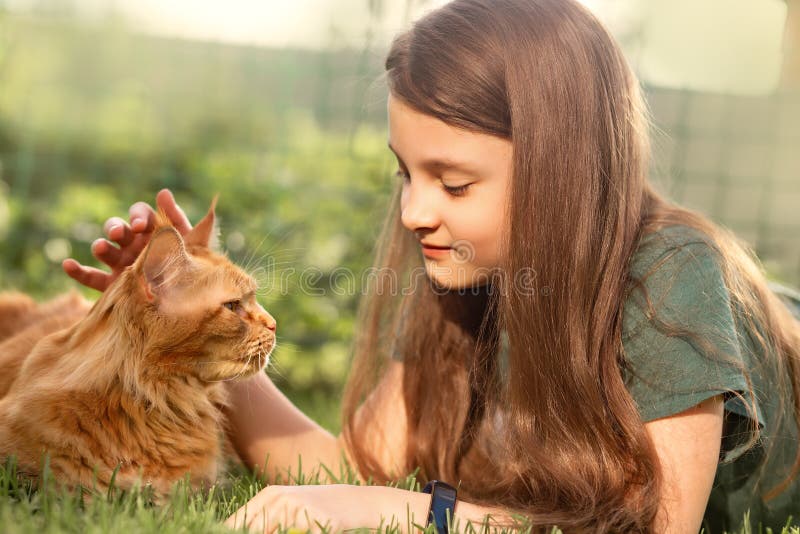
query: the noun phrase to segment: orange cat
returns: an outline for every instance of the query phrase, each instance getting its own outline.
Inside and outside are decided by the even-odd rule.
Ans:
[[[69,485],[107,488],[116,467],[116,486],[128,489],[138,481],[151,485],[158,495],[167,494],[172,484],[188,473],[193,484],[212,483],[216,477],[221,445],[222,408],[227,401],[223,381],[249,376],[264,369],[275,342],[275,320],[256,302],[254,279],[215,250],[214,200],[206,217],[183,238],[161,213],[150,241],[135,263],[126,269],[93,306],[75,292],[39,306],[17,292],[0,296],[0,460],[15,454],[20,472],[39,476],[43,453],[47,453],[56,479]]]

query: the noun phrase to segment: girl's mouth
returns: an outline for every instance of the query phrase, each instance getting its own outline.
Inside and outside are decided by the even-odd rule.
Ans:
[[[450,247],[440,247],[428,246],[423,244],[422,249],[423,255],[430,258],[438,258],[438,259],[446,257],[450,253],[451,249]]]

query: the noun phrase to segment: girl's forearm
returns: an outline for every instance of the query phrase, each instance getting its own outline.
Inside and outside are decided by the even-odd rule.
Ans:
[[[297,475],[299,458],[302,457],[302,469],[307,475],[322,463],[337,474],[342,450],[334,436],[309,418],[286,398],[263,372],[246,380],[230,383],[229,389],[231,404],[227,412],[229,427],[228,435],[239,456],[248,466],[262,472],[271,480],[278,476],[287,484],[287,470]]]
[[[387,522],[394,520],[399,527],[401,532],[409,534],[419,532],[413,524],[424,526],[427,524],[428,514],[431,499],[430,495],[422,492],[404,491],[398,495],[398,490],[386,487],[374,487],[368,489],[376,493],[370,500],[379,502],[388,503],[382,517]],[[456,504],[453,523],[457,531],[465,533],[468,522],[478,531],[482,531],[483,524],[489,527],[489,531],[493,531],[493,528],[499,528],[496,521],[502,521],[507,524],[514,522],[505,510],[497,508],[492,508],[470,503],[458,499]],[[374,498],[383,495],[384,499],[379,500]]]

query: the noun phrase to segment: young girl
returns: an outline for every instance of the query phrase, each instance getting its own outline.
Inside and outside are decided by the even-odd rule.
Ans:
[[[800,415],[800,324],[769,288],[754,256],[734,235],[659,195],[648,181],[648,121],[637,81],[612,37],[588,11],[573,0],[457,0],[425,16],[394,41],[387,59],[389,144],[399,164],[397,194],[385,223],[375,267],[407,283],[413,291],[389,291],[377,276],[361,308],[353,365],[344,394],[342,435],[333,436],[298,411],[264,375],[232,387],[231,438],[245,462],[270,476],[296,467],[338,466],[342,454],[366,477],[381,483],[420,468],[419,478],[457,485],[455,520],[506,524],[519,512],[535,526],[557,525],[566,531],[619,532],[690,532],[735,529],[749,507],[751,521],[778,528],[799,511],[797,425]],[[424,525],[430,506],[446,508],[446,487],[435,496],[380,486],[269,486],[247,504],[246,522],[271,531],[279,522],[303,527],[326,523],[335,529],[373,527],[394,517],[405,531],[407,512]],[[145,203],[132,205],[129,222],[110,218],[103,229],[111,241],[95,241],[93,255],[112,268],[110,274],[66,260],[63,269],[79,282],[102,291],[140,252],[153,225],[153,209]],[[191,225],[166,189],[155,199],[183,233]],[[228,524],[245,521],[244,508]],[[423,267],[423,281],[413,277]]]

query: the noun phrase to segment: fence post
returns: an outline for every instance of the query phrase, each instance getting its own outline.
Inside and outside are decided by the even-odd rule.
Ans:
[[[784,54],[780,85],[781,89],[786,90],[800,90],[800,0],[786,0],[787,6],[787,16],[785,25],[783,49]]]

